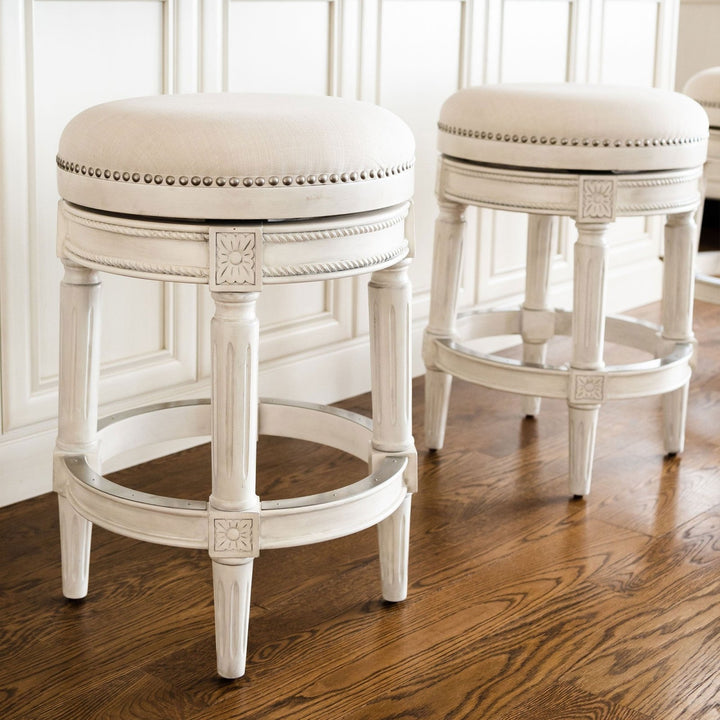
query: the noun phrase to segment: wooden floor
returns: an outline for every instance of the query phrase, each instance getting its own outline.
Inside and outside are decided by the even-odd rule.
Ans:
[[[411,540],[411,580],[408,601],[394,606],[380,601],[374,530],[318,546],[264,552],[255,565],[247,676],[235,682],[215,677],[210,565],[204,553],[143,544],[95,528],[90,595],[85,601],[65,601],[60,593],[58,532],[54,497],[45,496],[0,510],[0,719],[15,720],[284,718],[431,720],[440,718],[510,720],[717,720],[720,708],[720,308],[698,303],[696,328],[702,349],[691,393],[686,451],[682,458],[663,459],[657,398],[607,404],[601,415],[592,494],[584,501],[568,500],[566,410],[562,402],[546,402],[537,421],[520,419],[518,399],[455,382],[446,449],[429,454],[422,438],[422,381],[415,382],[415,425],[420,455],[421,490],[415,499]],[[264,497],[280,497],[348,483],[363,472],[361,464],[324,449],[282,440],[261,440],[261,490]],[[205,446],[118,474],[122,481],[149,491],[203,499],[208,493],[209,452]],[[367,396],[343,404],[367,411]],[[643,313],[654,318],[656,305]]]

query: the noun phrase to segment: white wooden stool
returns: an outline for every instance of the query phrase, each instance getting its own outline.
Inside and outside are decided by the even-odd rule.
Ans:
[[[414,140],[407,126],[391,113],[374,105],[325,97],[219,94],[147,97],[109,103],[84,110],[69,123],[61,137],[57,159],[59,192],[59,254],[66,268],[61,291],[61,328],[59,421],[54,486],[59,495],[64,595],[75,599],[87,593],[91,523],[130,537],[173,546],[208,549],[213,568],[218,671],[225,678],[244,674],[253,559],[262,549],[296,546],[335,538],[378,525],[382,588],[386,600],[399,601],[406,596],[410,498],[416,484],[416,464],[410,413],[410,322],[409,245],[404,228],[413,187]],[[98,423],[100,270],[138,278],[208,284],[216,308],[212,323],[212,396],[209,402],[172,403],[134,410]],[[263,284],[327,280],[372,272],[369,288],[373,420],[332,407],[258,399],[258,326],[255,305]],[[369,462],[369,476],[332,492],[261,503],[255,489],[256,435],[277,435],[324,443]],[[206,435],[212,441],[212,491],[208,503],[156,496],[118,486],[101,475],[102,461],[138,445]]]
[[[693,218],[699,199],[699,186],[707,143],[707,119],[700,106],[684,95],[651,89],[565,85],[491,85],[465,89],[451,96],[442,107],[439,120],[439,163],[437,189],[441,211],[436,226],[430,316],[424,342],[426,373],[426,426],[428,447],[438,449],[443,445],[452,375],[491,388],[527,395],[523,412],[534,416],[539,410],[539,397],[565,398],[569,407],[569,473],[571,494],[582,497],[589,492],[597,419],[600,406],[607,400],[665,394],[665,451],[675,454],[683,449],[685,411],[693,351],[692,312],[692,270],[696,239]],[[464,211],[467,205],[530,213],[525,302],[518,310],[474,312],[456,316]],[[608,225],[620,216],[667,214],[662,329],[625,318],[605,317],[605,281]],[[574,312],[552,311],[547,302],[554,216],[575,217],[579,237],[574,247]],[[525,351],[522,362],[480,353],[467,346],[470,339],[521,334]],[[610,368],[603,361],[604,339],[649,352],[656,360]],[[573,336],[570,362],[559,366],[545,364],[546,343],[555,335]]]
[[[708,115],[710,127],[707,160],[705,167],[705,178],[704,196],[716,200],[720,200],[720,67],[714,67],[702,71],[693,76],[686,84],[683,91],[699,103]],[[720,304],[720,251],[709,251],[698,254],[695,292],[697,299]],[[696,218],[698,227],[702,224],[702,202]]]

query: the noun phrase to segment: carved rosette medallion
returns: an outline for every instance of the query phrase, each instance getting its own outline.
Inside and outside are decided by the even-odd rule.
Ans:
[[[250,228],[212,228],[209,236],[211,265],[209,282],[212,290],[226,292],[247,292],[260,290],[262,280],[262,233],[258,230]]]
[[[612,178],[592,178],[580,176],[578,220],[587,222],[595,220],[602,222],[615,220],[616,188],[616,180]]]
[[[231,514],[223,513],[222,517],[218,514],[210,518],[210,534],[209,553],[211,557],[222,558],[245,558],[254,557],[259,554],[257,514]]]
[[[605,398],[605,375],[601,374],[581,374],[577,373],[572,375],[571,384],[571,394],[570,401],[576,403],[586,403],[591,404],[604,402]]]

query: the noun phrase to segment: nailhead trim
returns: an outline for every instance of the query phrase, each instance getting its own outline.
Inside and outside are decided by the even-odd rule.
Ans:
[[[291,176],[245,177],[175,176],[113,170],[83,165],[63,159],[58,154],[56,161],[58,168],[69,173],[126,183],[174,186],[177,182],[180,186],[209,187],[262,187],[268,184],[270,187],[335,184],[350,183],[399,175],[412,169],[415,163],[414,159],[395,166],[340,173],[328,173]]]
[[[556,145],[578,147],[635,147],[668,146],[691,144],[704,141],[707,137],[677,138],[653,138],[633,139],[583,138],[564,138],[530,135],[522,135],[465,129],[439,122],[437,127],[440,131],[453,135],[490,141],[496,141],[525,144]]]

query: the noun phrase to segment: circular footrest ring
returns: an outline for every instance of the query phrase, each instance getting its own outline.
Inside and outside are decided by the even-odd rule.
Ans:
[[[137,539],[171,546],[208,549],[213,535],[211,524],[224,516],[212,510],[207,502],[159,496],[130,489],[113,482],[91,468],[86,455],[59,453],[55,456],[59,488],[77,511],[87,519],[113,532]],[[341,537],[375,525],[397,509],[408,492],[404,477],[409,460],[403,456],[381,458],[374,471],[360,480],[332,491],[307,496],[260,503],[260,510],[242,514],[258,522],[253,535],[258,541],[249,556],[262,549],[302,545]],[[260,434],[278,435],[316,442],[323,437],[322,443],[368,461],[371,454],[372,423],[362,415],[327,406],[263,399],[259,407]],[[132,444],[153,426],[153,442],[210,435],[210,401],[191,400],[138,408],[103,420],[99,425],[100,455],[106,458],[132,448]]]
[[[452,338],[436,338],[434,364],[437,369],[482,386],[503,391],[532,396],[566,399],[572,403],[593,404],[610,400],[642,397],[669,392],[685,384],[690,377],[695,345],[691,342],[673,342],[662,339],[656,325],[627,317],[609,315],[606,319],[606,340],[650,353],[654,359],[621,365],[606,366],[598,370],[571,369],[569,365],[534,364],[480,352],[466,345],[468,341],[497,336],[521,334],[521,309],[470,312],[458,317],[456,337]],[[555,310],[555,335],[570,336],[572,315],[569,311]]]

